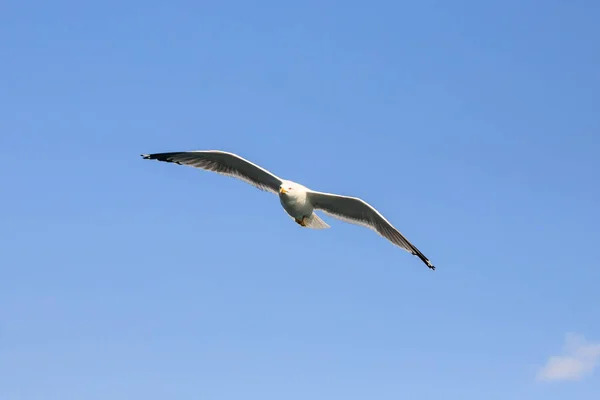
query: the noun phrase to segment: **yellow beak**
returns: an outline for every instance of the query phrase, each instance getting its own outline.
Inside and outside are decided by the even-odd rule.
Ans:
[[[288,191],[284,190],[286,189],[282,187],[282,189],[281,187],[279,192],[282,194],[284,194]]]

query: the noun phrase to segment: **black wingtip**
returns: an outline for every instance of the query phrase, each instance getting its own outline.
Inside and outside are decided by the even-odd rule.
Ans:
[[[150,159],[151,157],[151,155],[149,154],[141,154],[140,156],[144,159]]]
[[[421,259],[422,262],[426,264],[429,269],[434,270],[437,268],[419,251],[415,248],[412,249],[415,250],[411,253],[415,256],[416,256]]]

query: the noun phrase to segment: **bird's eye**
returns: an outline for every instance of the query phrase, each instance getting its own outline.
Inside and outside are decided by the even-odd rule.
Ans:
[[[288,190],[292,190],[291,186],[290,188],[289,186]]]

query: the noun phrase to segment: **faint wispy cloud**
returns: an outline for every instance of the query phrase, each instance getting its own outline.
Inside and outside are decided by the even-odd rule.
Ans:
[[[579,380],[591,374],[596,366],[600,361],[600,343],[593,343],[586,340],[583,336],[572,333],[567,333],[562,355],[551,356],[538,373],[536,379],[540,381],[572,381]]]

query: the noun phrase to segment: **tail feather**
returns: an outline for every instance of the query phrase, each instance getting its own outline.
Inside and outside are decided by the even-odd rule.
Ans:
[[[316,214],[313,212],[310,216],[310,217],[304,219],[305,226],[308,228],[313,229],[326,229],[331,227]]]

